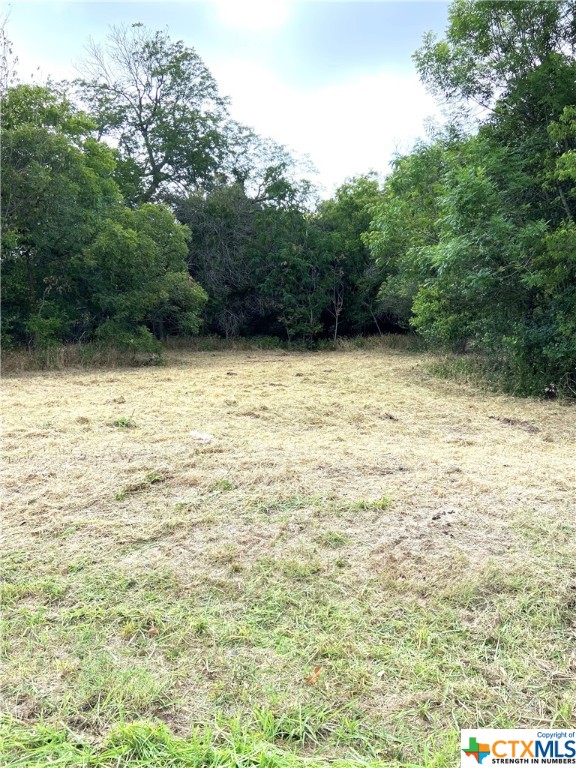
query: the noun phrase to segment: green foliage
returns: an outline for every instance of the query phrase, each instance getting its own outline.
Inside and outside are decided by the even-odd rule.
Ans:
[[[545,222],[530,221],[530,210],[517,204],[528,180],[522,170],[520,158],[481,138],[476,138],[462,145],[457,161],[448,167],[445,178],[446,191],[439,201],[439,242],[422,250],[428,273],[414,300],[414,324],[427,338],[461,348],[471,339],[489,348],[497,344],[505,329],[510,329],[523,322],[530,311],[533,298],[521,280],[539,249],[546,227]]]
[[[161,354],[161,346],[148,329],[142,326],[127,327],[125,323],[113,320],[106,320],[96,328],[94,335],[97,345],[103,348],[115,348],[121,352],[135,356],[141,354],[148,354],[153,357]]]
[[[73,286],[84,248],[97,232],[101,217],[119,203],[119,192],[109,177],[114,167],[113,151],[91,138],[92,121],[74,109],[63,95],[47,88],[23,85],[9,90],[2,101],[2,217],[3,299],[5,330],[15,341],[27,340],[42,344],[53,338],[60,338],[76,319],[70,310],[75,292]]]
[[[371,176],[361,176],[343,184],[336,192],[333,198],[324,202],[318,207],[317,224],[325,234],[324,247],[331,255],[329,261],[329,291],[330,301],[328,312],[333,319],[334,330],[333,335],[335,340],[339,331],[346,334],[377,330],[381,333],[382,309],[377,300],[378,289],[381,282],[381,274],[374,266],[370,252],[362,237],[369,227],[375,207],[382,203],[382,195],[378,180]]]
[[[141,23],[130,26],[113,27],[105,47],[91,43],[85,67],[86,79],[75,82],[80,94],[94,115],[101,135],[113,137],[118,143],[120,160],[116,177],[129,201],[133,203],[150,202],[177,185],[194,188],[203,186],[214,176],[222,161],[226,142],[223,125],[226,114],[225,102],[218,94],[217,85],[198,54],[180,41],[172,42],[165,31],[150,32]]]
[[[255,217],[259,205],[248,196],[240,184],[220,184],[208,195],[196,193],[176,201],[176,214],[179,220],[187,225],[191,232],[188,261],[191,274],[207,290],[209,297],[206,309],[206,328],[229,337],[246,331],[251,320],[257,312],[256,283],[250,257],[253,242],[256,237]]]
[[[42,349],[64,341],[97,339],[100,343],[133,351],[157,353],[159,348],[153,334],[161,338],[170,333],[197,333],[206,294],[188,275],[186,264],[188,233],[164,207],[147,204],[133,210],[122,206],[120,191],[112,178],[116,164],[113,150],[90,136],[95,124],[57,91],[35,86],[19,86],[8,91],[2,103],[2,225],[4,337],[8,342],[23,343]]]
[[[403,327],[408,327],[412,314],[412,304],[422,278],[422,249],[438,241],[439,200],[444,190],[444,172],[453,141],[440,139],[432,144],[418,144],[410,155],[397,157],[394,162],[392,172],[386,181],[381,200],[373,210],[373,217],[368,230],[363,238],[375,261],[380,284],[378,296],[381,310],[393,318]]]
[[[120,417],[122,418],[116,419],[113,423],[112,421],[112,426],[120,428],[129,429],[137,427],[132,418],[124,417]]]
[[[43,348],[74,340],[95,341],[102,347],[114,346],[129,354],[158,354],[157,340],[199,332],[204,308],[207,329],[227,336],[269,334],[307,341],[323,336],[382,328],[376,296],[380,278],[361,236],[369,224],[371,207],[381,197],[376,179],[365,177],[347,183],[313,214],[310,183],[296,179],[298,165],[282,147],[229,120],[217,86],[195,51],[171,40],[165,32],[151,32],[139,25],[112,29],[106,48],[91,43],[83,80],[76,81],[76,92],[91,114],[79,111],[62,92],[27,85],[8,91],[3,117],[4,219],[3,223],[5,271],[4,340]],[[175,221],[170,210],[150,203],[160,198],[170,203],[183,227]],[[94,136],[114,139],[115,151]]]
[[[398,307],[404,298],[404,315],[426,340],[460,351],[474,349],[507,372],[512,390],[525,394],[543,394],[547,384],[573,392],[576,375],[576,292],[574,217],[576,213],[575,173],[576,125],[573,106],[576,101],[576,62],[568,53],[576,43],[573,5],[568,3],[521,2],[510,4],[456,0],[450,8],[450,23],[445,40],[437,42],[429,35],[415,58],[423,80],[452,104],[455,122],[474,101],[489,109],[475,137],[464,137],[459,130],[436,143],[417,147],[412,154],[398,160],[384,190],[384,195],[366,239],[385,277],[379,297],[390,307]]]
[[[572,394],[576,393],[576,227],[573,220],[564,223],[544,239],[545,249],[534,265],[534,272],[526,278],[526,283],[536,290],[536,305],[533,326],[527,329],[526,339],[529,344],[532,357],[547,374],[547,378],[552,382],[558,380],[560,385]]]
[[[189,264],[192,275],[208,290],[207,327],[226,336],[275,332],[289,338],[311,338],[323,331],[322,313],[329,304],[330,277],[329,252],[325,247],[324,235],[307,211],[308,185],[291,180],[288,168],[282,164],[269,167],[264,173],[260,192],[250,196],[240,183],[220,184],[208,195],[195,194],[177,201],[176,210],[179,219],[191,228]]]
[[[331,725],[328,712],[308,706],[299,708],[292,715],[279,715],[269,710],[255,710],[250,722],[241,724],[238,719],[231,719],[220,726],[197,728],[185,739],[178,737],[162,722],[141,720],[117,723],[110,731],[104,743],[96,747],[67,730],[47,725],[26,727],[13,720],[6,720],[2,726],[2,735],[10,765],[37,768],[52,764],[90,768],[105,768],[112,765],[141,767],[172,768],[183,766],[190,768],[223,768],[228,765],[246,768],[303,768],[314,765],[318,768],[326,768],[334,763],[332,759],[312,758],[297,754],[287,745],[291,743],[316,743],[320,734]],[[380,759],[358,758],[353,760],[340,759],[336,762],[340,768],[382,768],[383,763]],[[358,728],[358,742],[367,741],[367,736],[351,717],[348,726]],[[433,764],[444,766],[449,764],[447,757],[445,762]]]
[[[307,215],[298,211],[290,210],[280,214],[266,211],[259,221],[274,220],[273,228],[269,229],[275,239],[265,238],[265,259],[259,265],[261,291],[267,306],[274,314],[278,322],[284,329],[288,340],[295,338],[312,339],[322,331],[322,312],[329,302],[329,275],[328,262],[330,255],[322,246],[322,233],[308,222]]]
[[[176,222],[168,210],[158,205],[146,204],[135,210],[119,208],[112,218],[105,221],[99,234],[85,253],[89,269],[88,278],[92,288],[91,305],[93,316],[99,319],[99,330],[97,335],[101,340],[114,338],[116,332],[121,345],[138,343],[142,351],[152,351],[154,339],[149,329],[153,329],[160,339],[169,334],[188,334],[197,332],[200,324],[200,315],[207,297],[203,290],[189,278],[185,265],[187,229]]]
[[[494,0],[453,0],[444,40],[428,35],[414,58],[424,83],[451,106],[452,124],[396,160],[382,188],[372,174],[347,181],[332,198],[314,207],[310,183],[297,179],[298,164],[281,146],[230,120],[216,83],[195,51],[162,32],[150,32],[140,24],[113,29],[104,48],[91,43],[84,79],[74,84],[90,115],[76,107],[61,89],[28,85],[2,88],[2,183],[3,343],[24,344],[51,357],[64,341],[95,342],[103,354],[113,346],[128,357],[157,359],[162,339],[198,333],[201,328],[225,336],[274,336],[303,344],[374,330],[415,329],[424,341],[459,351],[471,351],[507,371],[514,391],[541,394],[548,384],[572,393],[576,388],[576,59],[575,10],[569,0],[504,3]],[[98,139],[113,138],[116,150]]]
[[[449,13],[449,24],[444,40],[439,41],[430,33],[425,38],[423,47],[413,55],[422,79],[431,90],[452,102],[470,100],[485,107],[493,107],[494,103],[512,90],[518,82],[535,71],[556,51],[568,60],[576,42],[573,2],[562,0],[553,3],[546,0],[519,0],[510,4],[499,0],[453,0]]]
[[[555,172],[558,179],[562,181],[572,181],[576,182],[576,107],[572,106],[566,106],[563,110],[557,122],[549,125],[548,129],[551,139],[560,146],[562,153],[556,160]],[[576,191],[573,186],[570,190],[570,197],[572,202],[576,196]]]

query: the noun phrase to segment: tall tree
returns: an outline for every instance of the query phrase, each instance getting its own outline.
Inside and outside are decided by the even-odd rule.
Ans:
[[[121,160],[118,177],[131,201],[135,203],[152,201],[160,198],[166,191],[197,189],[209,183],[220,168],[226,145],[224,124],[227,116],[226,101],[219,95],[216,82],[195,50],[185,46],[182,41],[172,42],[165,31],[151,32],[138,23],[128,27],[113,27],[105,46],[90,42],[88,57],[84,65],[85,78],[76,82],[80,93],[96,119],[99,135],[112,138],[117,142]]]
[[[421,76],[429,87],[455,104],[479,103],[484,109],[477,136],[464,143],[458,157],[447,164],[445,190],[439,200],[438,243],[422,250],[422,263],[428,270],[428,277],[421,282],[413,307],[416,324],[423,334],[446,341],[471,344],[505,361],[523,391],[542,391],[546,380],[559,383],[576,380],[576,349],[574,345],[575,279],[573,254],[575,201],[573,166],[574,136],[571,114],[576,100],[576,6],[569,0],[503,3],[492,0],[454,0],[450,12],[450,22],[445,39],[439,42],[429,36],[415,57]]]
[[[103,215],[120,202],[119,190],[110,178],[115,166],[113,151],[90,136],[95,126],[88,116],[78,111],[59,93],[50,88],[22,85],[8,90],[2,101],[2,240],[4,311],[4,333],[11,334],[18,340],[31,337],[40,342],[45,338],[60,337],[70,329],[74,321],[71,309],[75,267],[84,247],[94,236]]]
[[[52,88],[23,85],[10,89],[2,100],[1,155],[3,178],[2,191],[3,339],[43,347],[62,341],[101,339],[132,349],[153,347],[152,331],[158,336],[176,332],[189,333],[198,330],[200,313],[206,298],[202,289],[189,278],[186,267],[187,229],[176,222],[172,213],[160,205],[145,204],[134,210],[125,208],[113,177],[116,161],[113,149],[93,137],[94,123],[88,116],[74,108],[62,94]]]
[[[203,289],[188,276],[185,260],[187,253],[187,228],[177,223],[169,210],[158,204],[145,204],[136,209],[118,208],[105,220],[93,242],[85,249],[83,269],[80,278],[96,338],[128,349],[137,344],[142,348],[154,349],[153,338],[163,339],[168,335],[190,335],[198,331],[201,323],[200,316],[207,298]]]
[[[453,0],[449,10],[449,23],[444,40],[438,41],[431,32],[425,36],[424,45],[413,55],[422,80],[433,92],[446,98],[451,103],[471,100],[485,109],[492,109],[514,89],[516,83],[544,65],[554,53],[559,56],[568,64],[574,61],[576,54],[576,28],[574,3],[570,0],[515,0],[509,3],[498,0]]]

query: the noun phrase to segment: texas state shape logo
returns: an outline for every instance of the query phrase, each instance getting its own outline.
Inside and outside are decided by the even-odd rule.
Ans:
[[[474,757],[478,764],[482,764],[483,760],[491,753],[489,744],[478,743],[477,738],[469,738],[469,747],[462,750],[466,755]]]

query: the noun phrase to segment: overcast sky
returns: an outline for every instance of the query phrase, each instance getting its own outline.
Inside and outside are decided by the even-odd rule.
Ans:
[[[231,96],[233,117],[311,159],[327,192],[349,177],[372,170],[386,174],[394,150],[407,151],[416,138],[425,136],[425,120],[440,115],[434,102],[419,82],[411,58],[427,30],[442,34],[447,24],[448,2],[325,0],[227,0],[164,2],[29,2],[14,0],[8,4],[8,34],[19,57],[21,80],[43,80],[49,75],[56,79],[74,77],[88,37],[103,41],[111,24],[141,22],[153,29],[168,29],[170,35],[195,48],[219,83],[221,94]]]

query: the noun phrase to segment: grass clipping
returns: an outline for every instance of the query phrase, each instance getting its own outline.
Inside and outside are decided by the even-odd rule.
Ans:
[[[576,580],[574,533],[576,410],[568,405],[500,397],[427,377],[424,357],[383,349],[291,354],[282,351],[172,352],[164,368],[19,374],[4,381],[4,692],[3,765],[28,765],[279,766],[329,765],[453,766],[458,754],[459,727],[569,727],[575,720],[576,682],[575,626]]]

